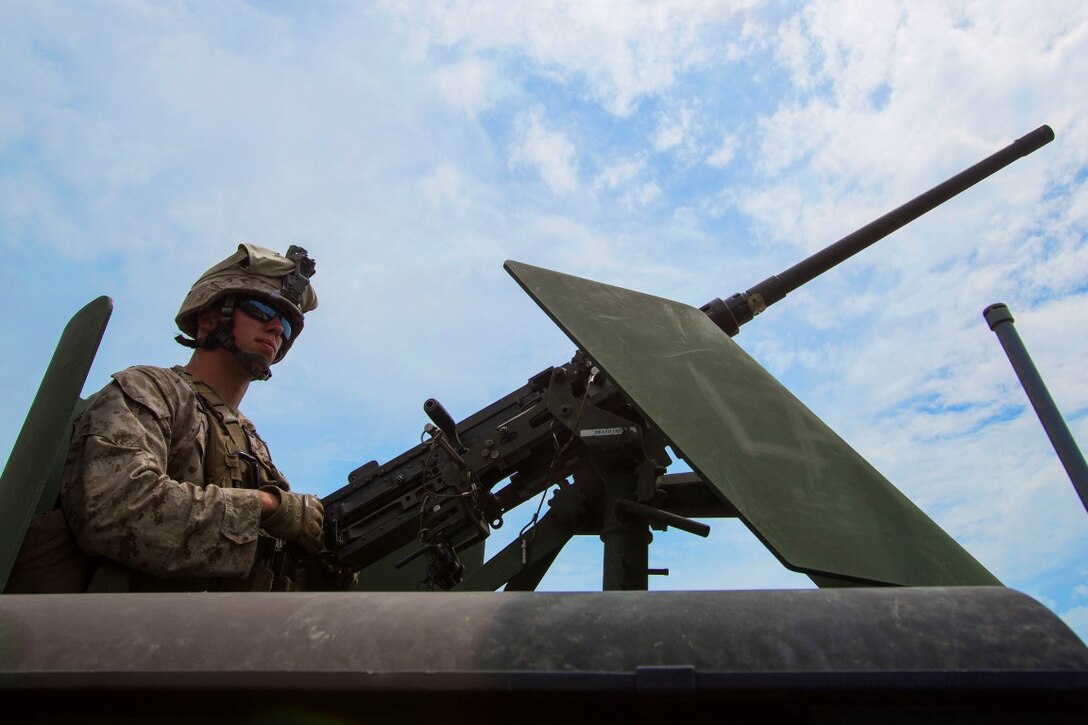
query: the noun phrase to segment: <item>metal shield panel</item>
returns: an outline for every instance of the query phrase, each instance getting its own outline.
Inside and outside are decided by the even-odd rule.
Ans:
[[[898,585],[999,585],[997,579],[696,308],[684,304],[508,260],[504,267],[573,341],[609,375],[637,409],[657,425],[680,456],[738,511],[742,520],[787,567],[811,574]]]
[[[50,511],[59,492],[60,470],[67,452],[73,416],[82,403],[80,394],[112,311],[112,299],[103,295],[82,308],[67,324],[0,479],[0,590],[5,585],[35,511]]]

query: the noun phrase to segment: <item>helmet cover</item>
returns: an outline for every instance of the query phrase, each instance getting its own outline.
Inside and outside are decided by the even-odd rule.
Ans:
[[[291,338],[283,341],[274,363],[282,359],[302,330],[304,323],[304,314],[317,307],[318,299],[308,279],[315,273],[315,265],[303,248],[292,245],[286,257],[266,248],[250,244],[240,244],[236,252],[208,270],[195,282],[183,302],[175,319],[178,328],[195,340],[198,334],[197,313],[229,296],[258,299],[270,305],[288,317],[293,330]]]

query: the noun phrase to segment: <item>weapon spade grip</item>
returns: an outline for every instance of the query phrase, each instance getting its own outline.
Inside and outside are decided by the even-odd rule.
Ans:
[[[453,442],[459,449],[463,449],[464,447],[459,439],[454,421],[448,412],[440,402],[434,398],[430,398],[425,401],[423,407],[424,411],[434,424],[446,435],[447,439]]]

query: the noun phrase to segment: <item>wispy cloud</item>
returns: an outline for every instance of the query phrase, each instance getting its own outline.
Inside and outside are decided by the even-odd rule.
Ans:
[[[431,49],[467,48],[471,53],[508,53],[528,59],[539,70],[566,84],[581,85],[613,115],[626,117],[635,112],[640,97],[668,91],[679,73],[712,60],[721,50],[713,42],[714,36],[730,24],[749,6],[759,6],[759,2],[672,0],[665,2],[585,2],[561,1],[538,3],[514,9],[502,2],[448,3],[388,3],[387,8],[415,30],[416,47],[422,54]]]
[[[552,192],[558,194],[565,194],[575,191],[579,185],[576,169],[576,149],[569,139],[561,132],[547,127],[542,108],[537,107],[532,109],[518,120],[515,143],[510,154],[510,164],[515,167],[524,165],[534,168]]]

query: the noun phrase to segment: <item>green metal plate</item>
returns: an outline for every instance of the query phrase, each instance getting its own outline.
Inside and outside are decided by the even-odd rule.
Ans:
[[[678,454],[739,512],[740,518],[788,568],[813,575],[892,585],[991,585],[1001,583],[794,396],[697,309],[684,304],[508,260],[504,267],[567,335],[605,371],[638,410],[658,426]]]
[[[26,531],[35,512],[51,510],[59,491],[60,470],[65,459],[71,434],[71,422],[82,403],[80,395],[112,311],[112,299],[103,295],[82,308],[66,326],[0,479],[0,591],[5,585],[22,543]]]

